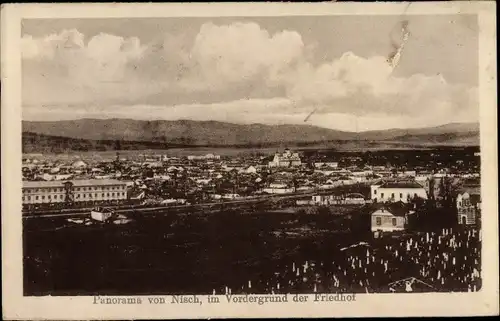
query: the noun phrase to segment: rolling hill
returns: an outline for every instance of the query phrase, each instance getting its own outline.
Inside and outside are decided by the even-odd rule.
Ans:
[[[213,121],[192,121],[188,120],[166,121],[161,120],[153,121],[145,121],[126,119],[82,119],[67,121],[41,122],[23,121],[23,147],[35,151],[37,147],[42,148],[56,149],[61,148],[65,149],[106,150],[125,147],[135,149],[142,147],[149,148],[164,148],[190,146],[243,146],[247,147],[256,146],[273,146],[287,144],[294,145],[316,144],[322,142],[345,141],[343,142],[356,141],[390,143],[406,143],[414,145],[454,145],[475,146],[479,145],[479,125],[475,123],[452,123],[437,127],[410,129],[395,129],[363,132],[357,133],[334,130],[308,125],[273,125],[253,124],[247,125],[235,124]]]

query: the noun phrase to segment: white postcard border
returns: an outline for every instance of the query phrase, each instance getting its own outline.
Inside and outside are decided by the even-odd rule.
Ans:
[[[14,4],[2,6],[1,12],[2,60],[2,225],[3,315],[5,319],[123,319],[160,318],[291,317],[348,317],[379,316],[458,316],[489,315],[498,313],[499,307],[498,258],[497,143],[496,105],[496,37],[495,4],[491,2],[441,2],[437,3],[370,3],[344,3],[296,4],[281,3],[201,4]],[[356,302],[304,303],[228,304],[223,296],[220,304],[186,305],[154,305],[146,303],[141,305],[93,305],[93,297],[22,297],[22,222],[20,210],[21,206],[21,78],[20,51],[21,19],[46,18],[174,17],[241,16],[333,15],[359,14],[382,15],[400,15],[404,12],[409,15],[420,14],[452,14],[479,13],[480,33],[479,55],[480,77],[480,125],[482,170],[483,228],[483,289],[476,293],[389,294],[356,294]]]

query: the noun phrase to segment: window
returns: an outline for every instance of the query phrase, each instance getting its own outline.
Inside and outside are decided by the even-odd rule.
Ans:
[[[29,200],[31,200],[31,197],[29,196],[26,198]]]
[[[35,196],[37,197],[34,199],[39,200],[39,196]]]
[[[106,196],[104,195],[106,194],[102,193],[102,197]]]
[[[381,193],[381,197],[383,200],[384,196],[384,193]]]
[[[375,188],[374,193],[375,196],[377,194],[377,190]]]
[[[50,200],[51,199],[51,195],[48,195],[48,199]]]
[[[42,196],[42,200],[46,199],[45,198],[45,196]]]
[[[108,197],[111,195],[108,193],[105,195]]]
[[[403,197],[403,193],[400,193],[399,196],[400,199],[404,198]]]
[[[391,195],[392,200],[393,198],[394,200],[395,195],[393,192]]]
[[[397,219],[396,218],[392,218],[392,225],[395,226],[397,225]]]
[[[382,220],[381,217],[376,217],[376,225],[379,226],[382,224]]]

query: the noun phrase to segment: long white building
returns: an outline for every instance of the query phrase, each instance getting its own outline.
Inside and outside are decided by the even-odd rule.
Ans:
[[[423,186],[415,182],[411,181],[412,182],[386,182],[381,184],[377,184],[371,185],[371,197],[372,201],[377,202],[396,202],[400,201],[404,203],[408,203],[413,199],[417,197],[427,199],[427,192]]]
[[[100,201],[119,200],[123,200],[127,199],[127,189],[126,182],[117,180],[107,179],[91,179],[87,180],[51,181],[23,181],[22,194],[22,204],[29,204],[58,203],[69,202]]]

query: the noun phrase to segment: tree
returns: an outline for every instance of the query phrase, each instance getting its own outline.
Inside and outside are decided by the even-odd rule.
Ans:
[[[430,200],[435,200],[434,190],[435,188],[435,182],[434,178],[430,178],[428,181],[429,187],[427,192],[429,201]]]
[[[455,206],[456,195],[457,193],[456,187],[453,183],[452,179],[448,177],[443,177],[440,181],[439,192],[438,194],[440,198],[441,204],[443,207],[450,208],[454,208]]]
[[[294,176],[292,180],[293,188],[295,193],[297,190],[298,182],[296,177]]]
[[[236,194],[236,192],[238,189],[239,185],[239,181],[238,172],[236,169],[232,169],[230,172],[230,178],[233,188],[232,187],[233,194]]]
[[[151,168],[147,168],[144,172],[144,177],[148,178],[152,178],[154,176],[154,172]]]

